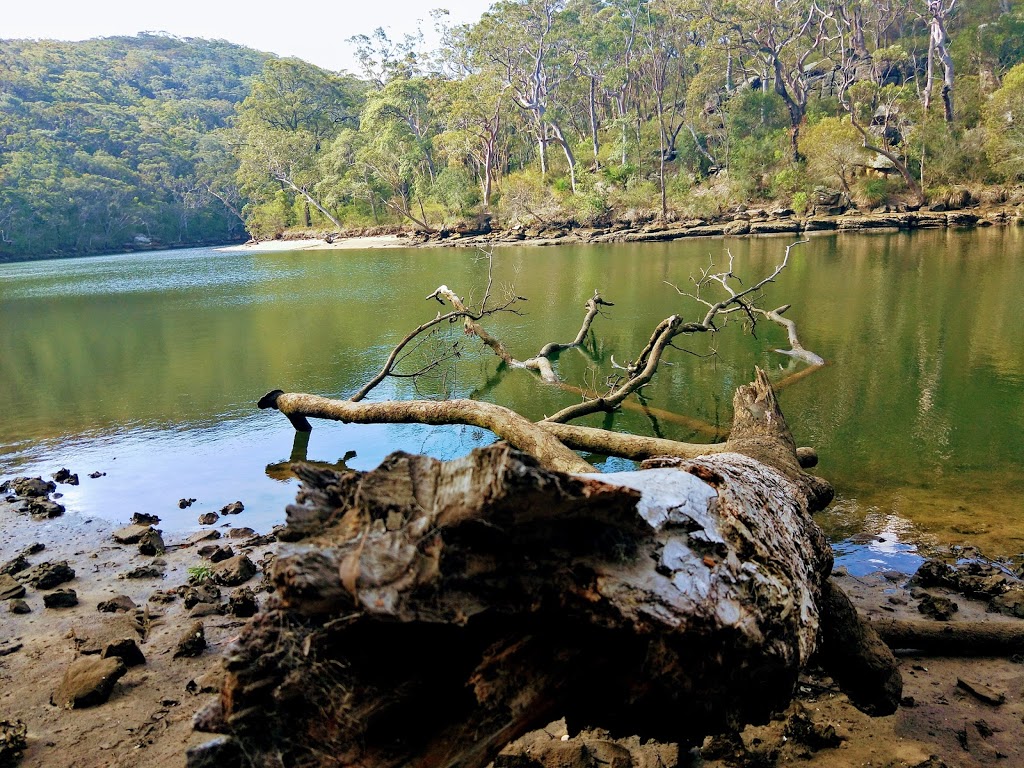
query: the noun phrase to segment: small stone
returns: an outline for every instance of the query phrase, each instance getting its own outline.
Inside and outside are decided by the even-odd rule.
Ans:
[[[228,504],[221,508],[220,513],[222,515],[231,515],[238,514],[245,510],[242,501],[235,501],[235,502]]]
[[[139,606],[127,595],[119,595],[112,598],[100,602],[97,606],[97,611],[111,613],[132,611]]]
[[[202,557],[209,560],[214,563],[223,561],[235,556],[235,554],[230,546],[208,545],[198,549],[198,554]]]
[[[203,525],[211,525],[215,523],[219,520],[219,515],[215,512],[209,512],[203,514],[198,517],[198,522]]]
[[[214,670],[204,674],[192,681],[195,685],[195,692],[202,693],[218,693],[221,689],[224,679],[224,672],[221,670]]]
[[[8,600],[20,598],[26,594],[26,588],[9,574],[4,573],[0,575],[0,600]]]
[[[197,586],[188,586],[183,589],[184,605],[186,609],[190,609],[200,603],[218,603],[221,597],[221,592],[219,588],[212,584],[205,584]]]
[[[51,589],[75,578],[75,571],[69,566],[67,561],[61,561],[57,562],[47,561],[27,570],[19,576],[19,580],[41,590]]]
[[[237,586],[243,584],[255,575],[257,571],[255,564],[245,555],[239,555],[212,566],[212,578],[218,584],[225,586]]]
[[[129,545],[139,543],[142,538],[148,531],[153,530],[150,525],[144,525],[132,524],[116,530],[112,533],[112,537],[117,543]]]
[[[79,479],[77,474],[72,473],[66,468],[62,468],[52,475],[54,481],[61,483],[75,486],[79,485]]]
[[[228,604],[228,612],[232,615],[239,618],[247,618],[252,616],[257,612],[259,607],[254,593],[249,587],[241,587],[234,590],[229,597]]]
[[[119,575],[118,579],[134,579],[157,578],[164,578],[164,573],[163,568],[153,564],[150,565],[140,566]]]
[[[221,538],[221,533],[214,529],[208,529],[195,532],[186,539],[186,545],[191,545],[206,541],[215,540]]]
[[[59,686],[51,696],[51,704],[66,709],[75,709],[98,705],[107,701],[117,680],[127,672],[126,664],[120,659],[115,657],[105,658],[98,658],[94,656],[82,656],[72,662]]]
[[[77,593],[71,589],[57,589],[44,595],[43,600],[45,607],[50,608],[66,608],[78,605]]]
[[[977,681],[967,680],[958,677],[957,682],[957,687],[962,689],[984,702],[996,706],[1002,705],[1006,699],[1005,694]]]
[[[93,479],[97,479],[101,477],[106,476],[105,472],[96,471],[89,474],[89,477]]]
[[[191,625],[188,631],[180,640],[177,645],[174,655],[175,658],[184,657],[195,657],[200,655],[206,647],[206,643],[204,627],[202,622],[197,621]]]
[[[166,550],[165,544],[160,531],[155,529],[150,528],[142,536],[138,542],[139,551],[142,555],[153,556],[164,554]]]
[[[251,537],[255,535],[255,529],[246,527],[245,527],[231,529],[228,533],[228,537],[234,539]]]
[[[936,620],[943,621],[948,621],[952,618],[953,614],[959,611],[959,606],[951,599],[944,597],[927,594],[922,597],[918,608],[919,612]]]
[[[62,516],[66,510],[64,506],[48,499],[42,498],[34,498],[29,500],[26,510],[28,513],[36,517],[43,517],[51,519]]]
[[[24,553],[18,555],[14,558],[5,562],[0,568],[0,574],[12,575],[28,569],[30,565]]]
[[[120,658],[128,667],[145,664],[146,660],[137,643],[133,638],[127,637],[123,637],[111,641],[104,647],[101,653],[101,658]]]
[[[156,590],[149,596],[148,601],[149,602],[161,604],[166,604],[172,602],[177,599],[178,596],[176,592],[168,590]]]
[[[132,516],[131,523],[134,525],[140,525],[145,526],[156,525],[160,523],[160,519],[157,515],[135,512]]]
[[[14,599],[9,601],[8,605],[8,609],[10,613],[16,614],[20,615],[30,613],[31,609],[29,605],[25,600],[19,599]]]
[[[178,502],[179,509],[185,509],[189,507],[196,502],[196,498],[181,498]]]
[[[199,602],[192,607],[188,614],[190,618],[202,618],[217,615],[223,615],[226,611],[226,606],[218,604],[203,602]]]

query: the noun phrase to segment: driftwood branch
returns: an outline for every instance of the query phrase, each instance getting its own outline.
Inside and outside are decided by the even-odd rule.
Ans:
[[[877,619],[867,622],[892,649],[911,649],[939,655],[1008,655],[1024,653],[1024,627],[1019,622],[977,621],[951,622],[938,622],[930,620],[908,620]]]

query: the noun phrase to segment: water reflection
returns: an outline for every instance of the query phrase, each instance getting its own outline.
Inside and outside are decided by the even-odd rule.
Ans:
[[[483,289],[487,269],[469,254],[451,250],[234,254],[194,251],[0,266],[0,403],[0,475],[116,468],[110,480],[78,491],[85,512],[123,519],[150,506],[182,528],[195,522],[163,507],[183,496],[219,501],[242,498],[255,517],[277,522],[294,493],[294,484],[271,481],[264,471],[293,449],[294,432],[280,414],[256,411],[255,399],[272,388],[344,397],[373,375],[394,343],[437,310],[422,299],[444,281],[464,295]],[[640,397],[617,414],[592,416],[584,423],[687,441],[720,440],[731,421],[732,392],[760,365],[770,371],[798,443],[818,448],[821,472],[837,486],[841,502],[823,523],[837,542],[892,517],[913,522],[900,540],[926,544],[969,540],[998,555],[1024,551],[1024,347],[1018,339],[1024,324],[1024,231],[994,228],[980,231],[818,236],[796,250],[790,267],[770,289],[768,304],[790,303],[804,345],[829,361],[812,373],[772,350],[787,346],[783,330],[764,323],[754,338],[735,326],[685,342],[692,355],[675,351]],[[529,298],[525,314],[489,318],[487,327],[523,360],[548,342],[572,339],[578,330],[584,303],[598,287],[615,305],[596,319],[585,350],[569,350],[556,360],[565,387],[542,387],[531,372],[505,369],[490,354],[461,353],[450,392],[509,405],[535,419],[554,412],[603,384],[615,362],[636,358],[658,321],[678,311],[688,320],[704,314],[661,282],[681,283],[725,248],[720,240],[590,247],[496,249],[495,279]],[[397,448],[451,458],[494,439],[477,428],[320,424],[314,430],[305,455],[328,459],[356,450],[351,466],[367,470]],[[787,240],[756,238],[728,241],[739,271],[754,276],[770,272]],[[376,392],[375,397],[411,397],[413,385],[398,380]]]

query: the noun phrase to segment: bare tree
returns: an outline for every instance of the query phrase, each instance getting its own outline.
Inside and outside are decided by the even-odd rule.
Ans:
[[[923,97],[925,112],[929,109],[934,86],[934,73],[936,58],[943,68],[941,94],[944,110],[944,115],[946,123],[952,123],[954,118],[953,108],[954,64],[949,48],[950,39],[946,29],[946,24],[956,5],[956,0],[927,0],[927,19],[929,34],[926,81]]]

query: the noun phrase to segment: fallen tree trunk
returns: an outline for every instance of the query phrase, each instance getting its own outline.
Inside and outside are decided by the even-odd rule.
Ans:
[[[1024,628],[1020,622],[981,621],[941,622],[930,620],[910,620],[877,619],[867,622],[892,649],[910,649],[938,655],[965,656],[988,655],[998,656],[1024,653]]]
[[[343,472],[298,465],[303,486],[281,538],[295,543],[281,553],[272,572],[276,591],[270,607],[244,627],[228,658],[226,679],[220,697],[199,719],[202,728],[231,735],[218,746],[235,752],[234,764],[262,765],[483,766],[512,738],[563,715],[573,729],[586,725],[670,742],[697,743],[704,735],[763,720],[788,703],[798,675],[818,648],[822,589],[832,565],[831,550],[809,512],[826,498],[827,483],[805,474],[764,374],[738,392],[733,446],[756,456],[730,452],[673,461],[672,466],[608,475],[558,473],[501,442],[449,463],[396,452],[372,473]]]

